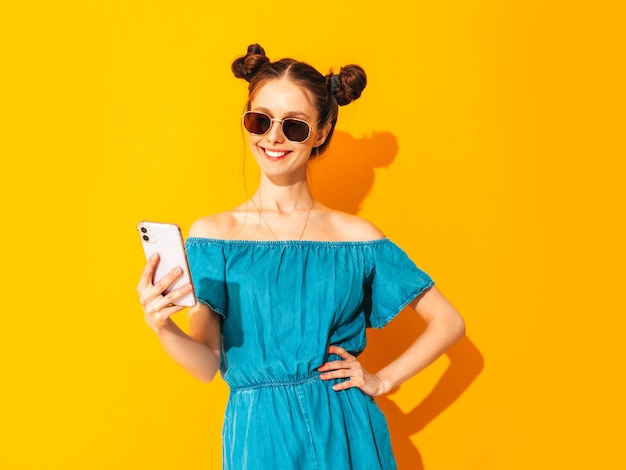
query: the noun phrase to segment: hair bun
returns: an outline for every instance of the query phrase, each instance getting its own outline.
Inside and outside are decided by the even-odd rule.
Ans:
[[[269,62],[269,58],[265,54],[264,49],[258,44],[253,44],[248,47],[246,55],[238,58],[231,64],[231,69],[235,77],[244,79],[249,82],[261,68],[265,64]]]
[[[367,83],[367,78],[363,68],[355,64],[352,64],[341,67],[338,76],[340,85],[335,87],[334,94],[338,104],[342,106],[346,105],[360,97]]]

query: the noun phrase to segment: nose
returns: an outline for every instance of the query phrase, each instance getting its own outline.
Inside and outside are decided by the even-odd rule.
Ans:
[[[285,137],[282,130],[282,121],[278,119],[271,119],[271,126],[269,130],[266,135],[269,140],[273,142],[282,142]]]

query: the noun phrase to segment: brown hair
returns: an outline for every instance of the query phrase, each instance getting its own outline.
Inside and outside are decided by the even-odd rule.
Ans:
[[[318,147],[313,149],[312,153],[318,155],[324,152],[329,144],[337,121],[338,111],[338,106],[344,106],[359,98],[367,83],[365,71],[359,66],[351,64],[341,67],[336,77],[332,70],[325,76],[307,63],[287,58],[271,62],[260,45],[253,44],[248,47],[246,55],[238,58],[233,62],[231,68],[235,77],[244,79],[249,82],[247,109],[255,95],[265,82],[272,79],[287,78],[299,84],[310,92],[313,97],[319,116],[318,129],[322,129],[330,122],[331,128],[326,140]]]

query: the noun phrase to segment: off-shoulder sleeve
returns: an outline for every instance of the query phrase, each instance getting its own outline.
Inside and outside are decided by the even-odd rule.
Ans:
[[[434,282],[429,275],[417,267],[403,250],[389,240],[384,241],[371,247],[372,265],[371,273],[366,286],[369,290],[366,294],[366,313],[368,326],[381,329],[415,298],[433,286]]]
[[[192,279],[198,301],[208,306],[214,311],[226,318],[228,303],[225,276],[225,264],[223,250],[223,246],[208,239],[195,238],[191,237],[186,240],[186,247]]]

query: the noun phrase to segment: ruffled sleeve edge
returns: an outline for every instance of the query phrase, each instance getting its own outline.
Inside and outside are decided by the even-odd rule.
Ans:
[[[219,315],[224,319],[226,318],[226,313],[223,309],[216,307],[211,303],[203,299],[199,298],[197,298],[198,302],[208,307],[213,311]]]
[[[408,295],[406,300],[398,305],[398,307],[393,310],[391,314],[375,324],[370,324],[369,327],[376,329],[382,328],[395,318],[400,312],[416,298],[430,289],[436,284],[432,279],[429,283],[412,292]]]

